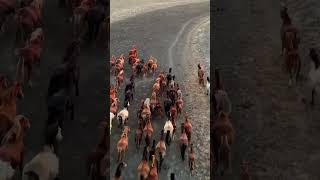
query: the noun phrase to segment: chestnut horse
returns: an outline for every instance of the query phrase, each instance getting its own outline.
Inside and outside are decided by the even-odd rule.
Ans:
[[[145,139],[146,145],[148,148],[151,144],[152,137],[153,131],[154,131],[152,125],[150,117],[147,121],[147,122],[146,126],[145,126],[143,131],[145,135]]]
[[[147,153],[147,146],[144,147],[142,162],[141,160],[140,164],[139,164],[137,169],[138,171],[138,179],[141,180],[147,180],[148,177],[150,172],[150,167],[148,162]]]
[[[15,134],[17,135],[13,141],[14,142],[5,142],[5,144],[1,145],[0,148],[0,160],[3,164],[3,162],[7,162],[10,163],[10,167],[9,165],[5,168],[10,169],[12,169],[10,168],[16,169],[18,166],[21,173],[23,169],[24,148],[24,142],[23,144],[24,134],[23,129],[28,126],[28,120],[23,116],[19,116],[17,121],[20,123],[21,123],[22,129],[21,127],[22,132],[18,135],[19,134]]]
[[[17,115],[14,119],[13,125],[10,128],[0,140],[1,140],[1,146],[7,144],[16,142],[19,138],[23,138],[24,135],[26,130],[30,128],[30,120],[24,116],[22,115]]]
[[[191,142],[190,147],[189,155],[189,159],[188,163],[191,174],[192,176],[193,174],[193,172],[195,168],[195,154],[193,149],[193,145]]]
[[[42,29],[41,28],[37,28],[35,32],[36,34],[33,33],[31,38],[30,39],[30,43],[25,46],[25,47],[17,49],[17,55],[19,59],[17,66],[17,77],[19,72],[20,73],[22,83],[24,80],[24,75],[25,69],[27,72],[27,81],[31,87],[32,85],[31,77],[33,72],[33,67],[35,64],[39,66],[40,66],[40,58],[42,51],[43,42],[44,38]]]
[[[185,119],[184,126],[186,133],[187,136],[188,138],[189,143],[191,140],[192,129],[192,125],[190,121],[188,116],[186,114]]]
[[[165,156],[166,154],[166,144],[164,140],[164,131],[162,130],[161,132],[161,136],[159,141],[157,145],[156,146],[156,153],[154,153],[159,155],[159,173],[161,170],[162,164]]]
[[[136,131],[135,138],[135,142],[137,150],[141,149],[140,148],[141,142],[143,135],[143,130],[142,123],[139,123],[139,126],[137,130]]]
[[[204,81],[204,71],[200,64],[198,64],[198,74],[199,84],[203,86],[204,87],[205,86]]]
[[[120,139],[117,144],[118,160],[118,162],[123,161],[125,154],[125,153],[128,149],[128,133],[130,132],[130,128],[127,126],[125,126],[122,134]]]
[[[180,144],[180,147],[181,157],[184,162],[185,158],[185,152],[187,148],[189,141],[188,143],[188,138],[185,131],[184,124],[185,123],[182,123],[181,128]]]
[[[122,180],[121,173],[122,175],[122,170],[127,167],[127,164],[123,162],[122,162],[118,164],[115,175],[114,176],[112,179],[113,180]]]
[[[7,116],[10,120],[13,120],[16,115],[16,102],[17,98],[21,99],[25,96],[24,95],[22,91],[22,86],[20,82],[15,82],[10,88],[6,89],[6,90],[1,96],[3,97],[1,106],[0,107],[0,114]]]
[[[149,175],[148,180],[157,180],[159,179],[158,172],[158,162],[155,156],[156,155],[152,155],[152,160],[151,169]]]
[[[227,114],[221,111],[218,116],[218,118],[213,124],[212,130],[213,132],[213,139],[212,139],[214,146],[214,154],[219,158],[216,158],[217,162],[217,167],[219,167],[220,163],[225,164],[223,165],[228,165],[228,159],[224,159],[228,157],[226,154],[222,154],[225,156],[221,156],[220,153],[224,153],[227,149],[227,146],[233,144],[234,140],[234,129]],[[227,139],[228,140],[227,144],[223,144],[222,140],[226,141],[225,140]],[[224,147],[221,149],[219,148]],[[223,150],[225,151],[220,151]]]

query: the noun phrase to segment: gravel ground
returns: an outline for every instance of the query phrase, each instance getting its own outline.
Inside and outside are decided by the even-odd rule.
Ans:
[[[315,180],[320,179],[320,175],[317,166],[320,162],[320,145],[316,143],[319,136],[319,104],[312,111],[308,105],[302,103],[302,98],[310,97],[310,91],[306,87],[306,79],[304,78],[294,87],[288,88],[288,75],[281,70],[282,59],[280,55],[280,39],[279,34],[281,22],[279,16],[280,2],[275,0],[265,1],[252,1],[242,2],[234,0],[218,1],[216,6],[225,10],[216,12],[216,22],[214,32],[214,42],[218,44],[214,46],[214,65],[223,68],[223,74],[234,108],[232,115],[232,121],[236,129],[236,142],[233,146],[233,169],[232,173],[218,179],[237,180],[240,175],[240,164],[242,160],[249,160],[251,164],[251,171],[254,179],[261,180],[267,179],[292,180]],[[305,74],[309,59],[307,58],[308,48],[314,45],[319,34],[316,29],[319,16],[319,2],[310,0],[304,1],[289,1],[289,13],[293,18],[293,22],[301,31],[302,44],[301,53],[303,60]]]
[[[138,44],[139,52],[142,57],[146,58],[151,54],[158,58],[160,69],[167,70],[171,63],[173,70],[177,77],[177,81],[182,87],[185,99],[185,111],[190,114],[194,128],[193,138],[197,157],[195,176],[191,177],[187,167],[187,163],[181,161],[177,148],[177,138],[168,150],[164,165],[164,171],[161,172],[160,179],[165,179],[169,176],[171,172],[175,172],[177,179],[209,179],[209,144],[210,140],[209,135],[209,103],[208,98],[205,94],[203,89],[197,87],[196,84],[197,69],[193,57],[185,52],[192,47],[192,52],[197,51],[190,42],[201,41],[199,37],[193,33],[201,27],[198,22],[203,22],[209,15],[209,3],[196,4],[172,7],[165,10],[158,10],[151,13],[147,13],[112,24],[111,29],[111,54],[118,55],[122,53],[126,54],[133,44]],[[133,105],[129,107],[130,118],[129,122],[132,132],[129,136],[129,151],[126,156],[127,158],[128,166],[124,171],[124,178],[135,178],[137,173],[136,169],[141,159],[141,149],[139,154],[134,149],[134,132],[137,127],[137,119],[132,115],[136,114],[138,102],[143,98],[149,97],[151,94],[150,90],[154,82],[153,78],[147,78],[142,80],[138,79],[136,83],[139,94],[135,95],[135,99]],[[114,126],[111,138],[111,173],[115,173],[115,147],[119,137],[120,131]],[[160,129],[164,126],[165,118],[154,119],[153,124],[155,130],[154,137],[158,141]],[[120,92],[120,101],[123,101],[123,89]],[[130,71],[128,67],[126,69],[126,76],[129,77]],[[208,57],[208,54],[198,54],[199,57]],[[204,49],[208,48],[208,43],[203,43]],[[208,38],[208,30],[203,30]],[[182,117],[178,119],[178,124],[182,122]],[[179,13],[184,9],[186,13]],[[209,52],[208,49],[203,52]]]

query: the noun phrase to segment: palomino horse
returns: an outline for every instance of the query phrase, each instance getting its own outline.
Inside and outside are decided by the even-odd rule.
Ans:
[[[157,180],[159,179],[158,172],[158,162],[155,156],[156,155],[152,155],[152,161],[151,168],[148,179],[151,180]]]
[[[189,141],[188,143],[188,138],[185,131],[184,124],[185,123],[182,123],[181,128],[180,144],[180,147],[181,157],[184,162],[185,158],[185,152],[187,148]]]
[[[190,146],[189,159],[188,163],[191,174],[192,175],[195,168],[195,153],[193,149],[193,144],[190,144]]]
[[[249,172],[249,162],[245,161],[243,161],[241,167],[242,171],[241,180],[252,180],[252,178]]]
[[[15,82],[10,88],[6,89],[7,90],[1,93],[4,93],[0,96],[4,97],[2,99],[2,103],[0,107],[0,114],[2,114],[6,116],[11,120],[13,120],[16,115],[16,102],[17,98],[21,99],[25,96],[24,95],[22,91],[22,86],[20,82]]]
[[[130,128],[127,126],[125,126],[122,134],[120,139],[117,144],[118,160],[118,162],[123,161],[125,154],[125,153],[128,149],[128,133],[130,132]]]
[[[166,154],[166,145],[164,139],[164,131],[162,130],[161,132],[161,136],[159,141],[157,145],[156,146],[156,153],[154,153],[159,155],[159,173],[161,170],[162,164],[165,156]]]
[[[223,143],[222,140],[228,140],[227,144],[229,145],[233,144],[234,140],[234,129],[232,124],[231,123],[227,113],[225,113],[221,111],[218,116],[217,120],[214,123],[212,128],[213,134],[214,139],[213,137],[214,154],[219,158],[216,158],[217,162],[217,167],[219,167],[220,163],[226,164],[227,163],[223,163],[228,161],[228,159],[223,159],[229,156],[221,156],[220,153],[221,153],[220,148],[220,146],[221,148]],[[223,150],[227,150],[227,146],[225,143],[224,146],[225,146]],[[219,162],[222,161],[224,162]]]
[[[27,72],[27,81],[31,87],[32,85],[31,77],[33,72],[33,67],[35,64],[39,66],[40,66],[40,58],[42,51],[43,42],[44,38],[42,28],[37,28],[31,35],[30,42],[25,47],[17,49],[17,55],[19,59],[17,66],[17,75],[18,77],[18,72],[21,76],[21,80],[23,83],[24,79],[24,75],[25,69]]]
[[[147,120],[147,123],[143,130],[143,131],[145,135],[145,140],[147,148],[148,147],[151,145],[151,141],[153,132],[154,131],[152,125],[151,120],[149,117]]]
[[[147,156],[147,147],[145,146],[144,148],[142,161],[140,163],[138,166],[137,171],[138,169],[138,179],[141,180],[147,180],[147,179],[149,175],[150,169]]]
[[[22,180],[26,180],[33,179],[30,177],[34,176],[36,180],[37,179],[58,179],[59,171],[59,159],[55,153],[54,154],[54,150],[53,146],[45,145],[42,152],[38,153],[33,159],[24,166]]]
[[[121,173],[122,175],[122,170],[127,167],[127,164],[123,162],[122,162],[118,164],[115,175],[114,176],[112,179],[113,180],[122,180]]]
[[[23,141],[24,137],[24,133],[23,132],[19,134],[21,135],[16,136],[15,141],[11,142],[3,142],[6,144],[1,145],[0,148],[0,164],[7,164],[7,166],[1,168],[5,168],[7,170],[16,169],[18,166],[21,173],[23,169],[24,145]],[[19,118],[18,122],[21,123],[21,121],[19,121],[24,119],[24,116],[20,116],[17,118]],[[26,128],[22,127],[21,130],[25,129]]]
[[[203,67],[200,66],[202,65],[198,64],[198,74],[199,84],[203,86],[204,87],[205,86],[204,81],[204,72]]]

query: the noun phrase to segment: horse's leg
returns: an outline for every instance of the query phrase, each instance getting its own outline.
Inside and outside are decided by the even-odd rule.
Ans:
[[[316,90],[315,86],[312,90],[312,94],[311,105],[314,106],[314,98],[316,91],[314,90]]]

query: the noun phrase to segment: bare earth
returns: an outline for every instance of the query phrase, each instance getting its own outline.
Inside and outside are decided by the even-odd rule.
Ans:
[[[310,102],[311,92],[307,87],[307,79],[303,78],[295,87],[288,87],[288,75],[281,68],[282,59],[280,55],[280,2],[275,0],[263,1],[247,1],[228,0],[217,2],[217,7],[224,8],[224,11],[215,12],[216,23],[215,24],[213,65],[221,67],[228,92],[233,103],[232,121],[236,129],[236,142],[233,146],[233,172],[220,178],[219,174],[216,179],[236,180],[240,178],[240,163],[244,160],[249,160],[251,164],[251,171],[254,179],[261,180],[316,180],[320,179],[320,173],[318,169],[320,162],[320,146],[317,142],[320,135],[319,104],[312,110],[309,105],[301,102],[303,98]],[[313,0],[288,1],[289,13],[293,21],[301,31],[302,42],[300,52],[303,59],[304,69],[302,73],[306,74],[310,60],[307,55],[311,46],[320,47],[316,42],[319,38],[319,34],[317,28],[319,24],[319,14],[320,2]]]

